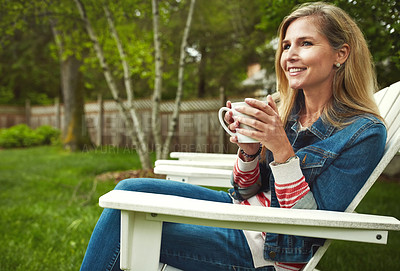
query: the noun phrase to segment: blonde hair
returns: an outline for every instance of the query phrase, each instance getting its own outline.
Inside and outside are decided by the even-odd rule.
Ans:
[[[321,115],[324,120],[339,128],[343,127],[351,122],[350,117],[364,113],[370,113],[381,119],[378,108],[372,95],[378,90],[375,71],[371,55],[366,41],[360,29],[348,14],[341,9],[331,4],[320,2],[314,3],[308,3],[298,6],[291,14],[284,18],[278,30],[279,38],[279,45],[276,55],[275,64],[277,80],[277,88],[280,93],[281,102],[280,107],[280,115],[285,126],[290,114],[296,103],[302,97],[298,91],[290,88],[285,74],[280,65],[280,60],[283,50],[282,45],[282,41],[285,37],[287,29],[292,22],[299,18],[308,16],[313,18],[321,34],[327,38],[333,50],[338,50],[345,44],[349,45],[350,49],[349,56],[344,64],[337,68],[333,83],[333,93],[331,101],[326,105]]]

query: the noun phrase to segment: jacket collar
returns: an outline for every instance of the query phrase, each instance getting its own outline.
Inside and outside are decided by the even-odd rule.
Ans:
[[[320,117],[315,123],[314,122],[310,128],[309,126],[309,131],[313,133],[315,135],[322,140],[323,140],[331,136],[335,129],[335,127],[331,124],[325,121],[324,122],[322,117]]]

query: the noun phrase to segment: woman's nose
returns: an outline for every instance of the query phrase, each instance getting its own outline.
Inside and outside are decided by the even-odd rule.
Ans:
[[[296,47],[297,46],[291,46],[287,51],[287,61],[294,61],[298,59],[298,51]]]

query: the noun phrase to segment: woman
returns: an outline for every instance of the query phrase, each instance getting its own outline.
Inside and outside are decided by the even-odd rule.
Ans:
[[[228,193],[208,189],[187,184],[163,180],[131,179],[120,182],[115,189],[129,190],[174,195],[206,200],[239,204],[270,206],[284,208],[299,208],[344,211],[363,185],[383,155],[386,138],[386,130],[373,99],[373,94],[376,90],[376,79],[366,42],[360,30],[346,13],[333,5],[322,3],[309,3],[299,7],[283,20],[279,30],[279,47],[276,54],[276,66],[278,86],[281,95],[280,116],[272,98],[268,97],[268,105],[253,99],[245,99],[250,106],[238,110],[257,119],[233,118],[229,112],[224,116],[231,129],[259,140],[262,144],[254,143],[240,144],[235,136],[230,138],[239,148],[237,161],[234,166],[232,178],[233,189]],[[160,261],[184,270],[300,270],[324,241],[320,239],[171,223],[164,223],[160,257]],[[101,216],[91,237],[81,270],[119,270],[119,211],[106,209]],[[239,129],[240,123],[255,127],[256,131]]]

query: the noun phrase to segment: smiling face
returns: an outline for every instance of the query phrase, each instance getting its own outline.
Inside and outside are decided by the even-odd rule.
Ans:
[[[280,59],[280,64],[288,80],[290,87],[294,89],[302,89],[306,92],[312,92],[321,93],[322,91],[326,94],[331,95],[332,91],[332,84],[335,72],[334,64],[337,62],[337,53],[330,45],[326,37],[321,34],[318,30],[315,19],[311,17],[303,17],[297,19],[290,24],[282,41],[282,53]]]

